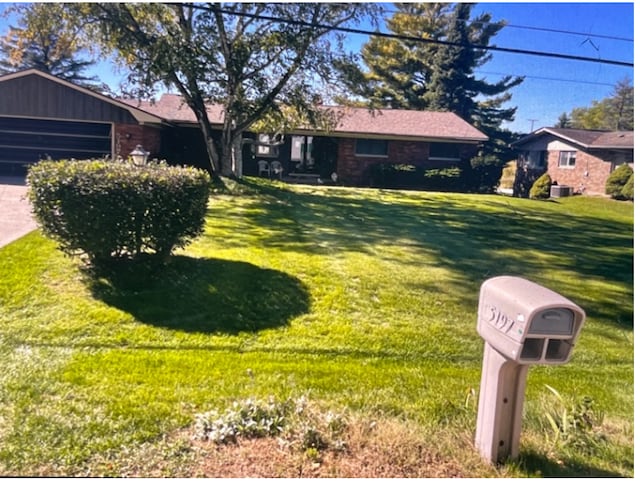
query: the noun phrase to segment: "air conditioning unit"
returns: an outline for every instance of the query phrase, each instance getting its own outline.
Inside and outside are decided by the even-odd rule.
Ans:
[[[561,185],[552,185],[550,192],[550,197],[555,198],[572,196],[573,192],[573,188],[571,186]]]

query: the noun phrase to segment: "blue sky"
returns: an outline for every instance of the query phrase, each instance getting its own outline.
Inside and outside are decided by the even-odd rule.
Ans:
[[[601,37],[605,36],[634,39],[634,3],[585,3],[581,2],[563,3],[486,3],[482,2],[474,8],[474,14],[489,12],[494,20],[505,20],[509,26],[502,29],[493,39],[493,44],[500,47],[549,52],[630,62],[634,61],[633,42]],[[633,81],[634,68],[570,60],[565,60],[517,54],[494,52],[492,60],[477,70],[476,75],[494,83],[506,74],[529,76],[521,85],[511,90],[513,97],[509,105],[518,107],[515,121],[504,126],[512,131],[524,133],[545,126],[553,126],[563,112],[569,113],[573,108],[590,106],[592,101],[600,100],[613,92],[613,85],[627,76]],[[108,63],[95,67],[95,74],[117,91],[122,74],[118,74]],[[356,48],[368,39],[364,36],[354,34],[348,42]],[[579,35],[538,30],[532,28],[579,32]],[[0,18],[0,34],[5,34],[8,24]],[[0,4],[0,12],[7,6]]]

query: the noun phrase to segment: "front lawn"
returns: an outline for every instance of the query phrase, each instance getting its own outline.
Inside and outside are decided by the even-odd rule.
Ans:
[[[211,196],[205,235],[174,256],[166,270],[154,278],[91,278],[37,231],[0,250],[0,475],[251,476],[249,464],[245,473],[223,471],[212,460],[229,456],[191,438],[196,415],[250,397],[266,400],[305,397],[326,411],[345,411],[354,426],[379,427],[367,439],[388,445],[389,460],[406,460],[406,477],[460,475],[465,477],[576,475],[633,476],[633,204],[575,196],[546,202],[482,195],[303,187],[252,179],[243,187],[248,193]],[[524,277],[559,292],[585,309],[588,318],[569,364],[555,367],[531,367],[527,387],[520,459],[498,468],[485,466],[473,450],[477,392],[479,389],[483,343],[475,331],[477,298],[482,281],[504,273]],[[295,462],[313,465],[315,473],[277,468],[261,476],[375,476],[365,467],[381,455],[361,440],[360,448],[352,441],[343,454],[306,454]],[[575,402],[591,397],[595,411],[605,415],[592,430],[554,431],[545,415],[566,409],[572,415]],[[378,454],[344,472],[333,457],[357,457],[358,452]],[[267,449],[240,445],[231,460]],[[560,406],[546,384],[557,390],[567,402]]]

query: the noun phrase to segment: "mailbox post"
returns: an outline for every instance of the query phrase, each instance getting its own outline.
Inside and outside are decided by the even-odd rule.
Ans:
[[[477,331],[485,342],[476,431],[475,445],[484,459],[497,464],[509,457],[514,458],[518,455],[526,380],[529,365],[538,364],[554,365],[566,363],[575,345],[576,338],[585,321],[585,312],[568,299],[546,288],[521,278],[508,276],[501,276],[484,281],[480,291],[478,310]]]

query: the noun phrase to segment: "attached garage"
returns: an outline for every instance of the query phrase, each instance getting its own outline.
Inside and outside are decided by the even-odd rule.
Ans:
[[[95,123],[49,120],[8,117],[0,117],[0,163],[11,164],[21,164],[32,163],[44,158],[59,159],[66,159],[73,158],[80,159],[110,156],[112,152],[112,125],[107,123]]]
[[[159,150],[159,142],[162,119],[137,108],[39,71],[31,69],[0,77],[0,174],[24,174],[28,166],[43,159],[82,159],[125,156],[138,144],[143,144],[148,151]]]

